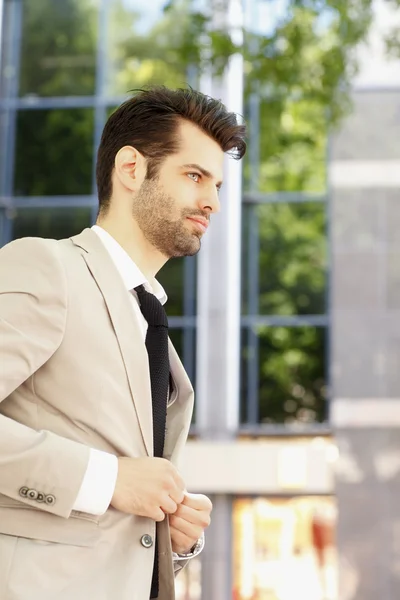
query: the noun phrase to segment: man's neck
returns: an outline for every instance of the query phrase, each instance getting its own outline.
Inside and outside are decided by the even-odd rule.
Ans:
[[[95,223],[112,236],[130,257],[147,279],[150,280],[154,278],[158,272],[167,261],[166,257],[157,250],[145,239],[140,229],[134,221],[128,225],[122,226],[116,223],[113,219],[105,217],[99,217]]]

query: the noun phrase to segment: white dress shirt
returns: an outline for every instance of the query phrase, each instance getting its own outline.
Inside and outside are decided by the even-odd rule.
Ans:
[[[100,516],[104,514],[108,508],[114,492],[118,470],[118,461],[117,457],[109,453],[92,448],[87,469],[79,492],[73,507],[74,510]],[[92,229],[100,238],[111,257],[128,291],[142,284],[164,304],[167,300],[167,295],[161,285],[155,280],[150,284],[131,258],[112,236],[96,224]],[[132,307],[135,312],[141,326],[143,336],[145,340],[147,329],[147,322],[144,318],[135,295],[130,293]]]

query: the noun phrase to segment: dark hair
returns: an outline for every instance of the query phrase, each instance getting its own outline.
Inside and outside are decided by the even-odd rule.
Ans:
[[[137,94],[123,103],[109,118],[104,128],[97,156],[96,174],[100,212],[107,212],[112,192],[112,183],[111,179],[116,155],[121,148],[127,145],[135,147],[148,161],[147,178],[152,179],[156,174],[159,166],[167,155],[179,151],[179,142],[177,128],[180,120],[186,120],[196,125],[219,144],[222,150],[237,159],[242,158],[246,150],[246,143],[244,139],[246,132],[245,125],[239,124],[235,113],[229,112],[221,102],[191,88],[172,90],[162,86],[139,90]]]

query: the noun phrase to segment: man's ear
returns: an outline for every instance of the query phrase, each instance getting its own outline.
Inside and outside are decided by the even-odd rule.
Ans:
[[[136,192],[140,187],[146,175],[146,162],[142,154],[133,147],[131,146],[125,146],[119,150],[115,158],[115,175],[123,186],[132,192]]]

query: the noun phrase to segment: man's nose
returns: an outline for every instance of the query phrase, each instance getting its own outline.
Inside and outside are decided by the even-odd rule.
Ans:
[[[210,213],[218,213],[220,210],[220,203],[218,190],[215,188],[214,190],[210,190],[207,194],[204,195],[200,201],[201,209]]]

